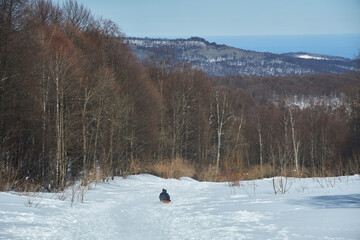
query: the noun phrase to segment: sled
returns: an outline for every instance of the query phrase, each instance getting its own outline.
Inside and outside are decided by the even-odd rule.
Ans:
[[[166,203],[170,203],[171,201],[166,200],[162,200],[159,202],[166,204]]]

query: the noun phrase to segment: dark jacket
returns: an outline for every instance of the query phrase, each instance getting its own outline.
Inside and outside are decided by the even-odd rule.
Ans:
[[[160,193],[159,197],[160,201],[171,201],[170,198],[169,194],[166,192],[166,189],[164,189],[163,188],[162,193]]]

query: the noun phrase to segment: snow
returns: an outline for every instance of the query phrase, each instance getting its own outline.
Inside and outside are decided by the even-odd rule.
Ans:
[[[322,60],[328,60],[327,58],[314,56],[305,54],[301,54],[303,55],[296,55],[297,58],[309,59]]]
[[[92,186],[84,195],[84,202],[81,203],[81,191],[76,187],[70,188],[64,193],[32,193],[20,194],[12,192],[0,193],[0,239],[360,239],[360,176],[329,178],[314,178],[300,179],[288,178],[285,194],[274,194],[272,179],[240,182],[236,187],[227,183],[199,182],[189,178],[173,179],[164,179],[145,174],[133,176],[123,179],[119,177],[112,181]],[[172,201],[170,204],[160,204],[158,198],[162,188],[167,189]],[[279,188],[280,178],[276,178],[275,183]],[[71,205],[71,195],[76,197]]]

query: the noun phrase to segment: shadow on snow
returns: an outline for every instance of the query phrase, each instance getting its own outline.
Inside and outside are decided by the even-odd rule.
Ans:
[[[360,208],[360,194],[350,194],[348,195],[336,195],[322,196],[310,197],[309,199],[305,200],[291,200],[290,202],[291,204],[302,205],[306,204],[306,205],[317,208]]]

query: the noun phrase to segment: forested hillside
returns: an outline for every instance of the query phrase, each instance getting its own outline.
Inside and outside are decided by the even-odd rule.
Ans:
[[[69,0],[62,6],[54,5],[50,0],[2,0],[0,11],[0,190],[16,189],[25,190],[37,188],[52,191],[63,189],[72,181],[81,177],[84,184],[95,179],[104,179],[118,175],[146,172],[168,177],[177,177],[185,175],[199,179],[224,180],[294,174],[299,176],[352,174],[360,172],[360,79],[358,73],[343,75],[312,75],[297,77],[272,78],[212,77],[186,63],[178,63],[169,55],[152,56],[148,61],[140,63],[134,55],[116,24],[109,20],[93,17],[85,7]],[[337,106],[313,102],[301,107],[288,101],[289,97],[296,95],[324,96],[333,94],[342,99]]]

